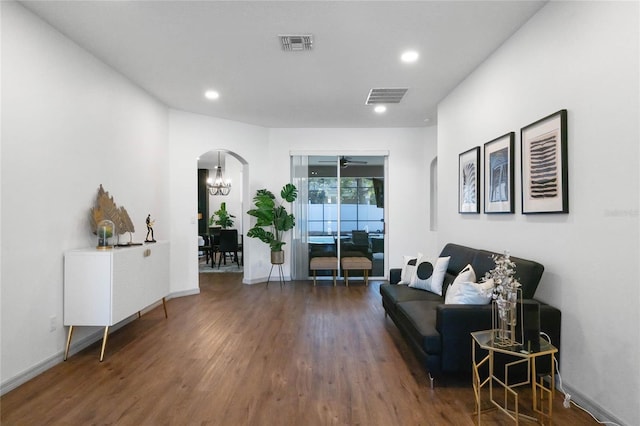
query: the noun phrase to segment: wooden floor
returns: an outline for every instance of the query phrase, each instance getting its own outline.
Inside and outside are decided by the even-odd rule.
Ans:
[[[168,300],[169,319],[165,319],[161,306],[110,335],[104,362],[98,363],[99,345],[95,344],[0,398],[2,425],[78,425],[101,424],[139,425],[475,425],[473,390],[468,379],[440,383],[434,391],[429,388],[427,376],[405,344],[390,319],[386,319],[381,305],[377,281],[367,287],[354,280],[348,288],[323,284],[314,288],[311,282],[286,283],[282,290],[278,284],[249,286],[240,283],[241,274],[200,274],[201,295]],[[554,402],[554,424],[584,425],[597,424],[576,408],[564,409],[558,393]],[[495,412],[482,415],[482,423],[494,425],[513,424]]]

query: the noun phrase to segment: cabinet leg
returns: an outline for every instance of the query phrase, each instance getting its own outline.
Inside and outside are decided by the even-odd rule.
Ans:
[[[100,356],[100,362],[102,362],[103,361],[104,353],[106,346],[108,335],[109,326],[106,326],[104,332],[103,339]]]
[[[66,361],[68,357],[69,347],[70,349],[70,343],[72,338],[73,330],[74,329],[73,326],[70,326],[69,329],[68,334],[65,351],[64,357],[64,361]]]
[[[166,320],[168,317],[166,302],[166,298],[164,296],[162,299],[163,307],[165,315]]]

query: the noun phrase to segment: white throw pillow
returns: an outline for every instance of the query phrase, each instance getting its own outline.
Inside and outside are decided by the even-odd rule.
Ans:
[[[406,285],[410,284],[413,274],[416,268],[417,260],[422,256],[419,252],[418,256],[409,256],[407,255],[403,256],[403,265],[401,273],[401,280],[396,284],[402,285]]]
[[[447,291],[445,299],[445,304],[454,303],[450,301],[455,297],[457,297],[458,288],[460,285],[460,283],[467,282],[475,283],[476,279],[475,272],[469,263],[466,267],[461,270],[456,278]]]
[[[474,304],[481,305],[488,304],[492,298],[491,291],[493,287],[493,280],[489,280],[481,283],[469,282],[459,282],[456,286],[449,289],[445,303],[450,304]]]
[[[425,257],[421,256],[417,258],[416,266],[410,279],[409,287],[425,290],[430,290],[427,285],[427,281],[431,278],[433,268],[430,262]],[[424,275],[419,273],[424,271],[428,272]]]
[[[433,271],[430,277],[426,278],[426,279],[418,277],[418,268],[421,262],[428,262],[424,259],[418,259],[417,266],[409,286],[415,288],[426,290],[439,295],[442,295],[442,288],[450,257],[441,257],[437,259],[436,263],[433,267]]]

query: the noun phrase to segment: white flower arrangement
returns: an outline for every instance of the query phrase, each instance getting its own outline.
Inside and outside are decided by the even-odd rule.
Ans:
[[[485,281],[493,280],[492,297],[495,301],[498,308],[500,319],[507,320],[507,314],[516,304],[518,297],[518,290],[522,284],[515,278],[516,266],[514,262],[510,260],[509,253],[505,251],[503,255],[493,255],[492,257],[496,266],[485,274],[484,279]]]

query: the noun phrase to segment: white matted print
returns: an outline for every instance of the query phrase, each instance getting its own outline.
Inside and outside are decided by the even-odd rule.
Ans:
[[[568,213],[568,183],[567,138],[567,110],[561,110],[521,129],[522,191],[522,214],[541,213]]]
[[[480,213],[480,184],[479,180],[480,154],[480,147],[475,147],[459,155],[459,213]]]
[[[513,168],[514,162],[514,147],[515,133],[511,132],[484,144],[484,213],[514,213],[514,172]]]

